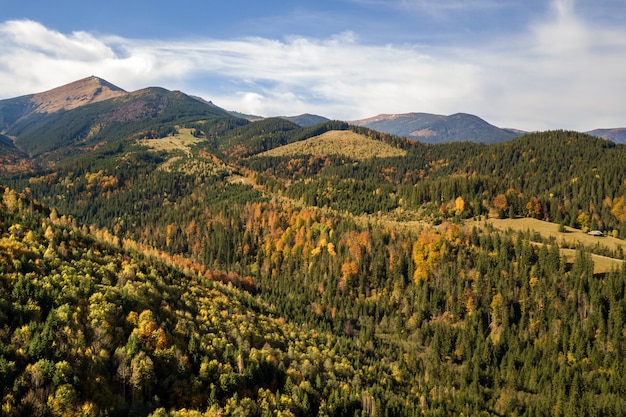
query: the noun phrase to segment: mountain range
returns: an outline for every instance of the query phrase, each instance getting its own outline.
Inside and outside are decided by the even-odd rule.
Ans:
[[[133,92],[128,92],[102,79],[92,76],[48,91],[0,101],[0,133],[12,138],[19,149],[35,156],[52,152],[61,145],[86,148],[97,146],[106,137],[117,136],[135,128],[136,123],[143,124],[147,135],[151,124],[155,125],[175,118],[216,117],[229,116],[254,121],[264,118],[225,110],[204,99],[156,87],[147,88]],[[426,143],[440,143],[464,141],[479,142],[488,144],[509,140],[526,133],[520,130],[499,128],[474,115],[459,113],[447,116],[424,113],[408,113],[404,114],[384,114],[364,119],[348,121],[353,125],[366,127],[378,131]],[[284,119],[304,128],[329,121],[326,117],[310,114],[304,114],[297,116],[283,116]],[[626,143],[626,129],[595,129],[587,133],[619,143]]]
[[[387,133],[405,137],[427,143],[459,142],[463,141],[480,142],[488,144],[505,141],[521,135],[525,132],[511,129],[502,129],[492,125],[477,116],[461,113],[446,116],[424,113],[408,113],[404,114],[382,114],[374,117],[352,121],[351,123]]]

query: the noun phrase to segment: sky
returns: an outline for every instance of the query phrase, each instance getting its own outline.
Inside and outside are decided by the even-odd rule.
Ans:
[[[447,115],[462,112],[476,115],[497,126],[526,130],[567,129],[585,131],[597,128],[626,127],[626,0],[325,0],[309,1],[203,0],[109,0],[103,3],[80,0],[0,0],[0,99],[41,92],[94,74],[130,92],[154,85],[199,96],[223,108],[261,116],[289,116],[311,113],[334,119],[355,120],[386,113],[424,112]]]

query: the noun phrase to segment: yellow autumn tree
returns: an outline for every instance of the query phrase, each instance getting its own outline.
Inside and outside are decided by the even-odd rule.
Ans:
[[[624,196],[619,196],[621,197],[614,198],[611,203],[611,213],[619,222],[626,221],[626,200]]]
[[[442,256],[440,249],[443,238],[434,232],[423,232],[413,246],[412,253],[412,257],[414,264],[414,273],[413,278],[415,283],[418,283],[423,280],[427,280],[430,273],[440,261]]]
[[[461,215],[466,209],[466,203],[464,199],[460,196],[456,198],[455,203],[455,207],[456,215]]]

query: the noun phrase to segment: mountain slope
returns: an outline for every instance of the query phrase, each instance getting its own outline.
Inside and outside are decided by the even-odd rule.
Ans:
[[[104,80],[92,76],[40,93],[32,94],[10,99],[0,100],[0,132],[5,131],[20,119],[25,118],[34,113],[52,113],[63,110],[70,110],[84,105],[101,101],[127,94],[125,91]]]
[[[28,156],[15,147],[12,140],[8,137],[0,134],[0,172],[5,173],[11,173],[28,171],[33,168],[33,164],[29,161]]]
[[[91,76],[42,93],[34,94],[30,100],[36,106],[35,111],[41,113],[53,113],[62,110],[70,110],[81,106],[106,100],[116,97],[124,96],[128,93],[120,88],[104,80],[94,76]]]
[[[103,84],[102,91],[106,92],[96,95],[97,89],[91,89],[93,95],[88,99],[84,89],[74,90],[67,86],[56,90],[55,94],[39,96],[40,107],[32,110],[33,103],[32,99],[27,107],[31,109],[5,128],[6,134],[16,137],[15,144],[30,155],[52,160],[106,143],[136,135],[150,137],[167,131],[167,126],[223,117],[231,117],[223,110],[215,106],[203,103],[182,93],[153,87],[129,93],[122,93],[107,87]],[[38,108],[49,110],[58,109],[62,102],[59,98],[66,94],[72,98],[69,109],[62,109],[52,112],[39,112]],[[23,103],[23,98],[13,103],[13,110]],[[97,97],[113,94],[112,98],[101,100]],[[75,85],[84,86],[85,82]]]
[[[613,142],[621,144],[626,144],[626,128],[615,128],[611,129],[596,129],[585,133],[594,136],[613,141]]]
[[[364,126],[382,132],[405,137],[427,143],[437,143],[467,141],[486,143],[494,143],[504,141],[521,135],[521,133],[510,130],[497,128],[477,116],[461,113],[446,116],[424,113],[407,113],[405,114],[384,114],[366,119],[352,121],[351,123],[360,126]]]
[[[74,213],[113,232],[112,239],[133,238],[182,260],[200,284],[129,255],[91,264],[72,241],[82,241],[68,219],[66,229],[46,233],[42,219],[5,216],[0,225],[6,233],[6,269],[45,267],[46,275],[30,270],[4,281],[7,318],[27,316],[27,323],[11,324],[2,341],[10,348],[1,387],[17,388],[18,406],[27,408],[31,399],[63,398],[63,392],[78,393],[79,403],[112,404],[108,415],[125,414],[118,404],[192,410],[223,409],[223,416],[276,414],[262,407],[285,407],[294,415],[361,415],[480,414],[550,414],[559,401],[586,415],[618,415],[624,408],[624,372],[624,271],[593,277],[593,264],[582,250],[567,268],[556,244],[539,245],[531,234],[501,233],[463,226],[463,217],[484,216],[498,193],[517,215],[557,215],[606,222],[623,201],[624,147],[573,132],[547,132],[489,146],[467,142],[438,145],[411,143],[405,158],[379,158],[347,164],[339,158],[283,158],[285,175],[280,178],[276,162],[251,173],[241,163],[269,158],[232,159],[232,163],[257,186],[251,187],[224,172],[157,170],[159,156],[130,150],[113,156],[104,147],[35,178],[19,178],[35,197],[56,204],[61,214]],[[320,127],[304,129],[278,119],[232,127],[233,150],[258,138],[254,150],[297,141]],[[229,276],[253,283],[256,297],[238,303],[210,290],[205,268],[225,270]],[[385,221],[395,207],[454,218],[455,223],[432,228],[423,223]],[[81,335],[89,350],[69,345],[75,356],[49,357],[57,350],[41,348],[63,343],[54,336],[66,329]],[[64,360],[76,368],[84,387],[77,388],[70,379],[36,377]],[[22,207],[10,193],[3,195],[3,211]],[[19,250],[35,239],[39,251]],[[66,298],[45,298],[52,288]],[[45,336],[44,341],[26,337],[37,332]],[[602,202],[612,196],[610,211]],[[562,190],[550,188],[556,183],[567,186]],[[22,407],[21,415],[35,414]]]
[[[56,212],[31,201],[10,189],[0,186],[0,326],[0,394],[3,416],[39,415],[44,416],[73,415],[127,415],[146,416],[156,411],[191,409],[216,415],[261,415],[261,410],[270,415],[345,415],[344,407],[348,407],[350,416],[360,403],[361,387],[354,393],[332,393],[357,377],[368,383],[361,369],[352,367],[352,352],[361,350],[343,338],[293,325],[273,316],[273,310],[246,293],[212,282],[228,278],[224,273],[209,271],[183,273],[167,264],[154,250],[138,251],[142,247],[125,242],[136,249],[129,252],[120,250],[117,237],[96,229],[90,234],[70,220],[56,217]],[[350,351],[340,352],[332,346],[352,345]],[[324,361],[333,361],[327,368]]]

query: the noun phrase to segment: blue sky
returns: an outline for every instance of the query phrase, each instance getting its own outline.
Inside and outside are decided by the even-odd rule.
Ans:
[[[106,2],[27,0],[3,4],[0,14],[0,99],[42,91],[95,74],[129,91],[154,85],[198,95],[226,109],[266,116],[313,113],[336,119],[353,120],[385,113],[425,112],[443,114],[462,112],[473,113],[496,125],[531,130],[554,128],[589,130],[597,127],[626,127],[626,2],[619,0],[526,0],[421,0],[223,1],[180,0],[176,2],[116,0]]]

